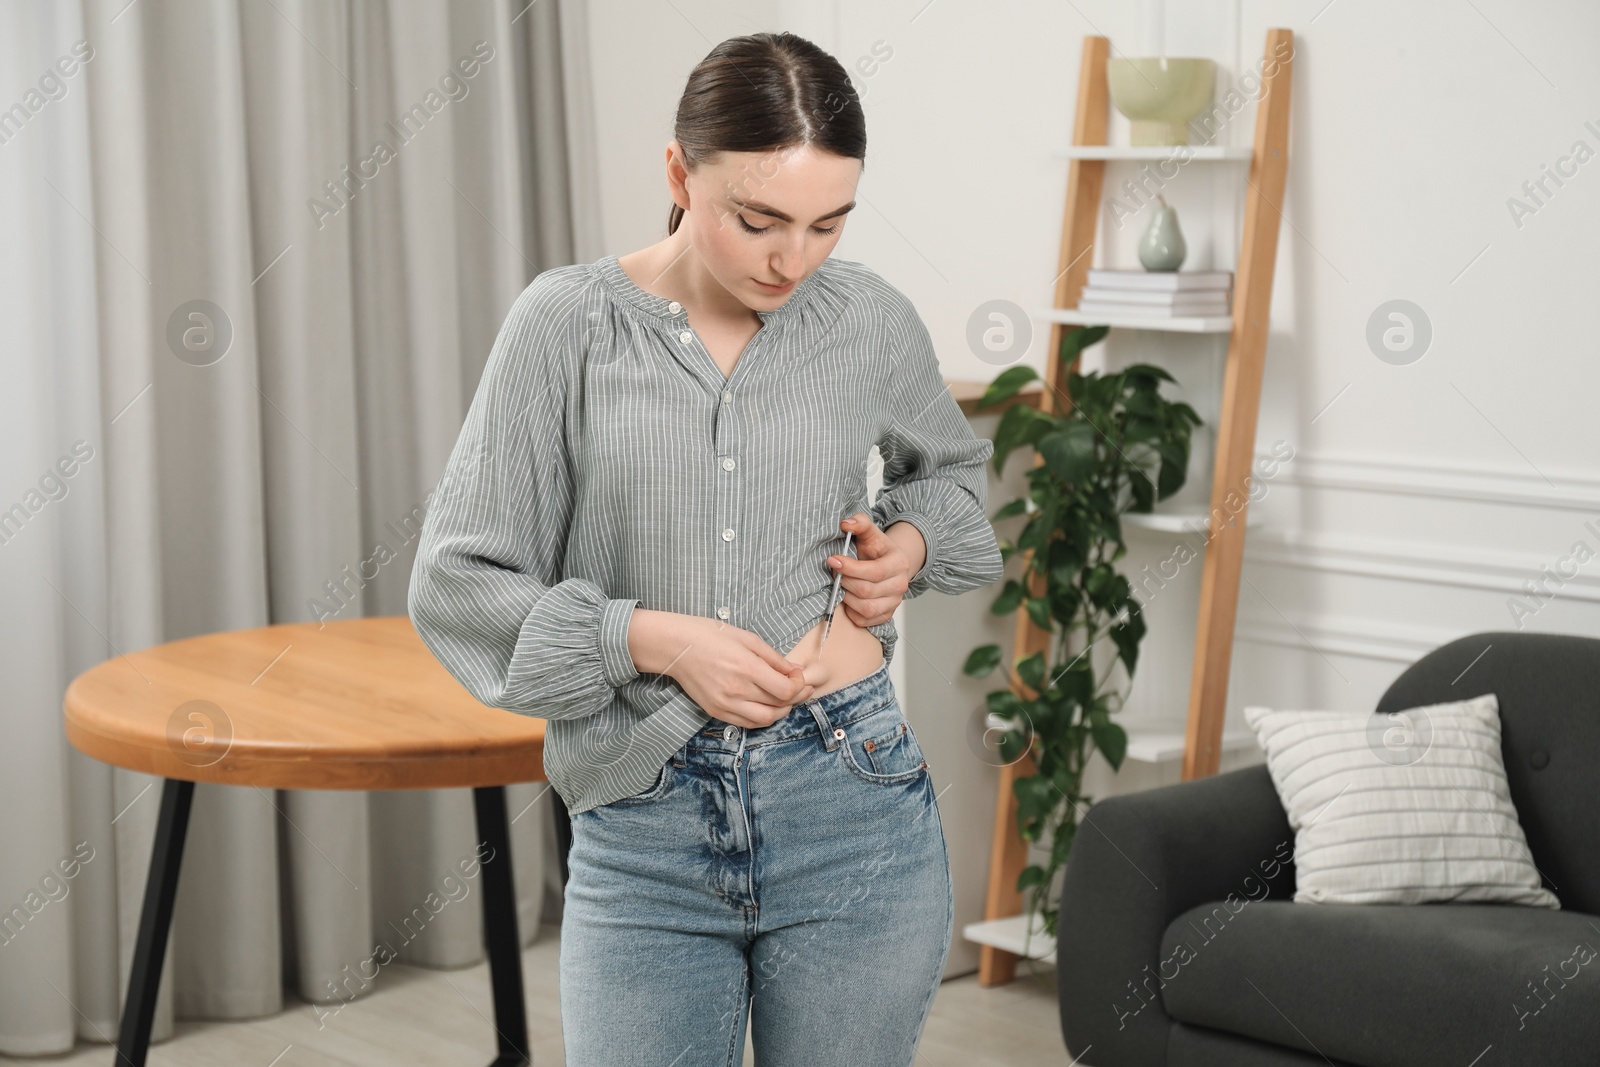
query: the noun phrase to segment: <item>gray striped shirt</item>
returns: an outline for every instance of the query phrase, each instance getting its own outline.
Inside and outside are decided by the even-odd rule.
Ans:
[[[638,672],[628,651],[627,630],[635,606],[724,620],[786,654],[825,614],[833,578],[824,560],[844,547],[840,519],[867,510],[880,528],[907,520],[923,534],[928,555],[905,596],[908,600],[930,589],[954,595],[998,580],[1003,564],[986,510],[986,465],[994,445],[977,437],[946,386],[927,330],[905,295],[861,263],[829,258],[770,311],[726,378],[693,330],[681,305],[639,289],[610,254],[599,261],[544,270],[517,297],[496,339],[440,484],[430,495],[409,590],[409,614],[420,636],[448,671],[482,704],[547,719],[546,776],[574,814],[646,790],[669,758],[710,719],[669,675]],[[870,628],[891,660],[898,635],[891,619]],[[869,507],[870,454],[877,445],[883,487]]]

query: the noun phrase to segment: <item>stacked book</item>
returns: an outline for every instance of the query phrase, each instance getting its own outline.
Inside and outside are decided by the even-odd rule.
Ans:
[[[1230,316],[1229,295],[1232,278],[1232,271],[1158,271],[1091,269],[1086,284],[1081,293],[1077,311],[1110,316],[1161,318]]]

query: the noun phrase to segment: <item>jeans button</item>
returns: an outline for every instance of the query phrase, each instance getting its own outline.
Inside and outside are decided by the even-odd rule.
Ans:
[[[723,732],[724,739],[731,741],[737,736],[738,728],[733,725],[727,725]]]

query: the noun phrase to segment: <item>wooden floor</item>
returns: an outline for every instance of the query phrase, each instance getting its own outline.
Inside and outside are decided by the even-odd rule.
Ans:
[[[248,1064],[264,1067],[363,1067],[401,1063],[420,1067],[485,1067],[494,1057],[492,1007],[486,963],[452,972],[391,964],[383,968],[376,990],[320,1019],[309,1004],[297,1000],[280,1015],[232,1022],[179,1021],[174,1038],[151,1047],[148,1067],[218,1067]],[[1068,1062],[1061,1038],[1053,973],[1037,978],[1024,975],[1009,985],[984,990],[973,975],[947,980],[937,993],[917,1062],[918,1067],[1015,1067]],[[547,924],[541,937],[522,954],[534,1065],[564,1064],[557,994],[559,927]],[[37,1064],[55,1067],[109,1067],[114,1056],[109,1045],[81,1041],[71,1055],[16,1059],[0,1056],[0,1063]],[[754,1067],[753,1052],[747,1037],[744,1066]]]

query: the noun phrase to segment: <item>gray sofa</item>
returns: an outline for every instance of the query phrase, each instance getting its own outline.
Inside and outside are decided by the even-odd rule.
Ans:
[[[1562,910],[1491,904],[1349,905],[1294,904],[1293,834],[1264,765],[1103,801],[1087,812],[1064,871],[1057,962],[1062,1031],[1069,1055],[1091,1067],[1557,1067],[1600,1063],[1600,639],[1495,631],[1454,640],[1421,658],[1393,681],[1375,710],[1385,712],[1495,692],[1501,709],[1502,748],[1512,798],[1536,864]]]

